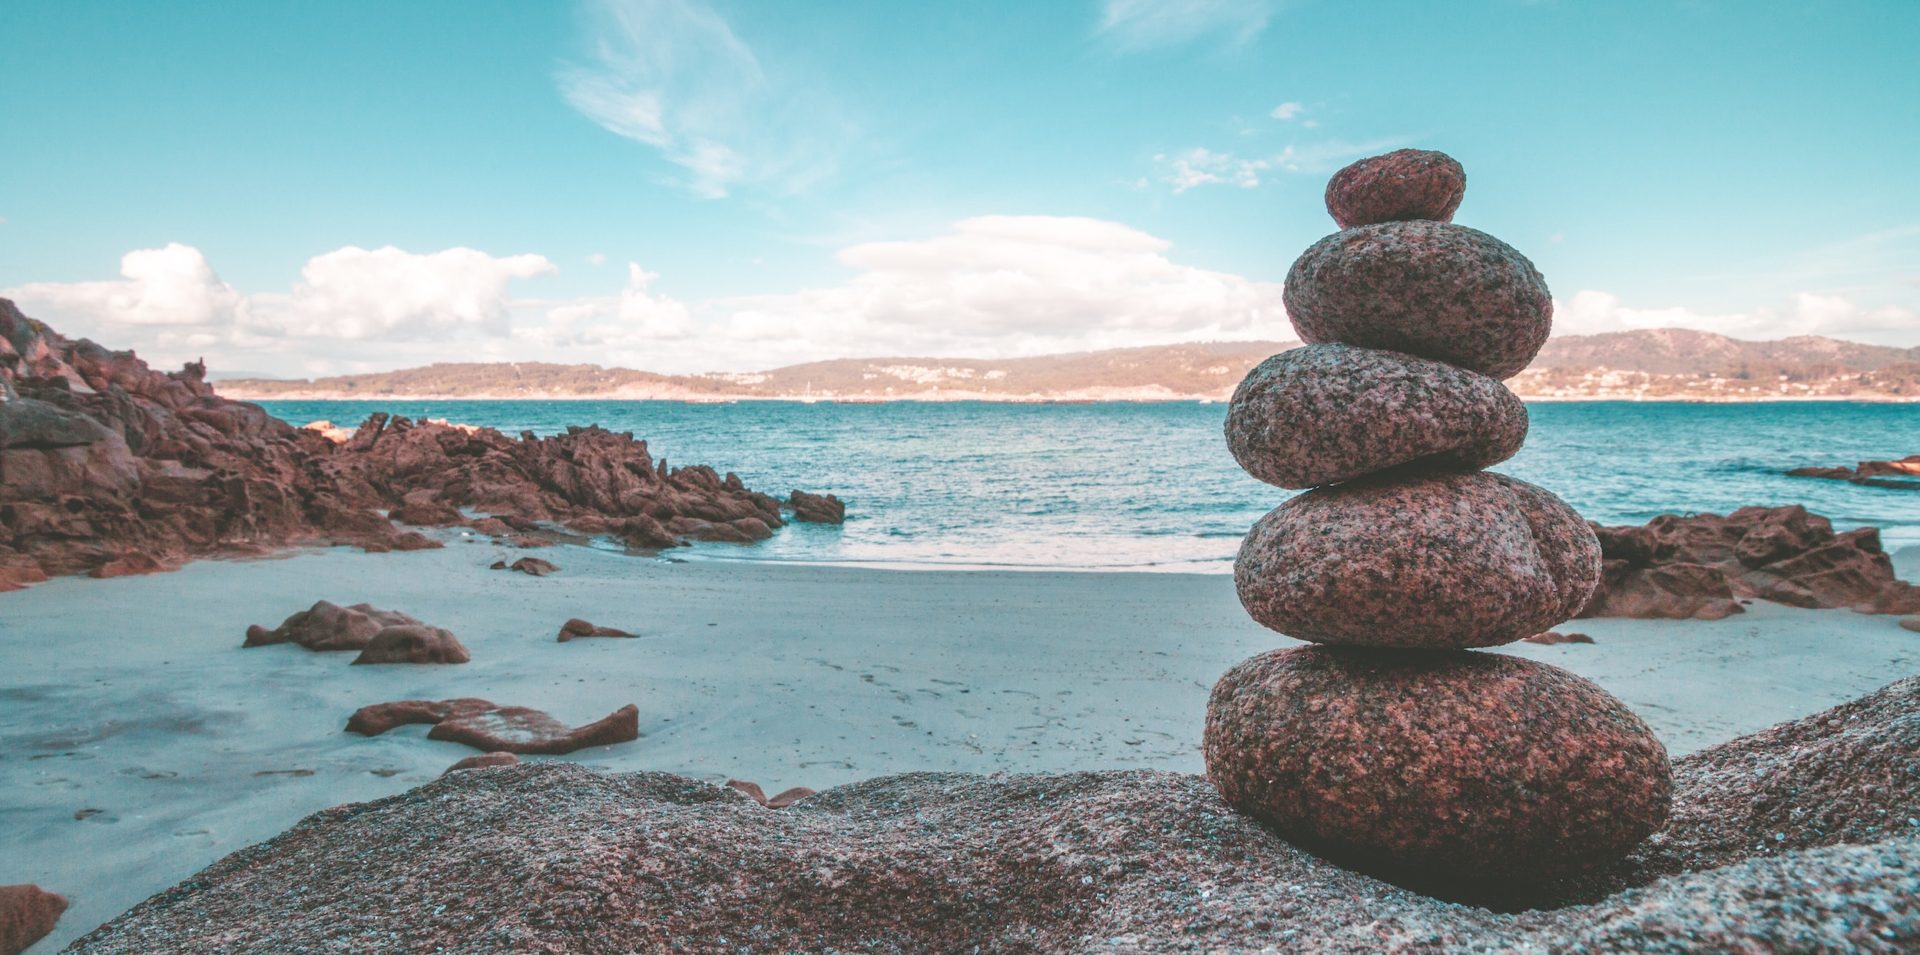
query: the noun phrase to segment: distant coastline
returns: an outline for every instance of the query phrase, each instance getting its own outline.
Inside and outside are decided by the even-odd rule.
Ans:
[[[438,364],[394,371],[294,380],[231,378],[214,382],[223,396],[250,400],[496,401],[643,400],[702,402],[774,401],[868,403],[903,401],[1041,403],[1086,402],[1225,402],[1249,370],[1272,354],[1301,346],[1288,340],[1180,344],[1002,359],[887,357],[815,362],[753,372],[665,374],[634,369],[532,362]],[[1815,337],[1750,342],[1692,330],[1660,329],[1550,339],[1530,367],[1507,382],[1514,392],[1528,401],[1667,401],[1739,403],[1818,401],[1920,402],[1920,349],[1872,345]]]

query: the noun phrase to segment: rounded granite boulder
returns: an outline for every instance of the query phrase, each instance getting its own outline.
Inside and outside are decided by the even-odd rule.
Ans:
[[[1396,352],[1320,343],[1294,349],[1269,357],[1246,376],[1234,393],[1225,425],[1227,444],[1238,463],[1255,478],[1285,488],[1308,488],[1352,479],[1408,463],[1445,470],[1478,470],[1509,458],[1523,445],[1529,422],[1526,406],[1499,381],[1443,363]]]
[[[1263,653],[1232,668],[1213,688],[1203,736],[1207,774],[1228,804],[1334,862],[1404,884],[1455,895],[1566,874],[1617,858],[1666,823],[1671,799],[1671,770],[1666,750],[1645,723],[1600,686],[1557,667],[1496,653],[1461,651],[1410,654],[1323,647],[1300,647]]]
[[[1592,528],[1568,505],[1543,488],[1487,471],[1465,474],[1390,472],[1302,493],[1262,517],[1244,540],[1234,567],[1237,592],[1254,620],[1284,634],[1311,642],[1351,646],[1437,649],[1492,646],[1518,641],[1571,618],[1587,604],[1601,577],[1601,550]]]
[[[1544,279],[1525,256],[1494,237],[1464,226],[1421,220],[1361,226],[1334,234],[1314,244],[1293,264],[1285,283],[1284,300],[1290,319],[1304,343],[1336,342],[1399,351],[1456,365],[1499,379],[1511,378],[1530,363],[1551,332],[1552,298]]]
[[[1342,229],[1391,221],[1420,220],[1450,221],[1465,195],[1466,177],[1461,164],[1441,151],[1403,149],[1357,161],[1336,172],[1327,185],[1325,200],[1328,211]]]

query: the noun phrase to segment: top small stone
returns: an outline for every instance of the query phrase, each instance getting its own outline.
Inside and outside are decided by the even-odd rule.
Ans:
[[[1330,180],[1324,197],[1329,213],[1342,229],[1387,222],[1425,219],[1449,223],[1462,200],[1467,179],[1461,164],[1445,153],[1427,150],[1403,149],[1354,162],[1338,171]]]

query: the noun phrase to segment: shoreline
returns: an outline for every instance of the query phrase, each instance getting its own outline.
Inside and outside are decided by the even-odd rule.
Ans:
[[[1157,397],[1090,397],[1071,394],[1006,396],[989,393],[968,393],[919,396],[804,396],[726,395],[700,396],[613,393],[591,394],[470,394],[466,395],[381,393],[377,394],[346,394],[327,392],[262,393],[243,390],[228,392],[217,380],[210,383],[221,396],[231,400],[254,402],[371,402],[394,401],[431,402],[481,401],[490,402],[530,401],[549,402],[584,401],[659,402],[686,404],[780,403],[795,404],[870,405],[902,403],[1081,404],[1226,404],[1231,396],[1194,394]],[[1597,403],[1750,404],[1811,403],[1920,404],[1920,396],[1864,395],[1751,396],[1747,397],[1593,395],[1518,395],[1524,403]]]
[[[340,730],[353,709],[386,700],[473,696],[546,710],[572,726],[637,703],[642,738],[557,758],[611,771],[666,770],[717,783],[734,776],[776,789],[816,788],[909,771],[1013,772],[1140,768],[1198,773],[1204,703],[1217,676],[1248,654],[1291,643],[1247,619],[1225,574],[850,568],[791,562],[652,559],[575,546],[534,551],[562,568],[545,579],[484,569],[494,559],[530,553],[455,537],[443,550],[365,554],[343,548],[303,548],[257,558],[196,561],[170,574],[109,579],[61,578],[1,597],[0,737],[12,758],[0,762],[0,855],[27,863],[9,876],[70,895],[74,905],[45,949],[50,951],[228,853],[274,836],[317,809],[392,795],[430,781],[473,749],[425,738],[421,726],[363,739]],[[1495,651],[1563,665],[1620,695],[1655,728],[1675,756],[1825,708],[1920,671],[1920,645],[1890,617],[1759,605],[1722,621],[1576,620],[1560,629],[1592,634],[1595,645],[1511,645]],[[454,631],[474,656],[462,666],[349,666],[350,654],[315,654],[291,645],[241,649],[246,624],[272,624],[321,598],[398,610]],[[554,641],[559,623],[572,616],[637,632],[637,640]],[[1920,552],[1899,558],[1910,579]],[[1698,692],[1707,673],[1718,689]]]

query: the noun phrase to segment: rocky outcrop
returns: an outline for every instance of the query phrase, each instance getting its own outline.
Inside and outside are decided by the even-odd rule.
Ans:
[[[416,622],[408,624],[386,626],[374,634],[352,664],[464,664],[471,660],[469,652],[449,630]]]
[[[1478,470],[1510,458],[1523,444],[1530,424],[1526,407],[1510,390],[1491,378],[1439,362],[1397,353],[1332,343],[1306,346],[1272,356],[1251,371],[1234,392],[1225,428],[1228,447],[1241,467],[1258,479],[1283,488],[1308,488],[1348,480],[1409,463],[1432,469]]]
[[[462,743],[488,753],[503,752],[521,755],[561,755],[583,748],[631,741],[639,738],[637,706],[628,705],[595,722],[571,729],[542,711],[521,707],[503,707],[482,699],[464,698],[444,701],[410,700],[371,705],[354,712],[345,731],[368,736],[379,735],[399,725],[422,723],[434,724],[427,738]]]
[[[1805,467],[1788,470],[1788,476],[1843,480],[1862,485],[1912,490],[1920,490],[1920,455],[1911,455],[1901,459],[1889,461],[1861,461],[1854,467]]]
[[[418,620],[403,613],[380,610],[366,603],[343,607],[321,599],[308,609],[291,614],[278,628],[270,630],[260,625],[251,625],[246,632],[243,647],[256,647],[291,642],[313,651],[327,652],[365,649],[377,633],[388,627],[421,624]]]
[[[621,638],[633,638],[635,634],[614,628],[598,626],[582,619],[573,618],[566,621],[558,631],[557,642],[568,642],[574,639],[594,637]]]
[[[497,561],[490,565],[490,569],[513,571],[536,577],[544,577],[557,572],[560,568],[553,563],[540,558],[523,557],[517,559],[510,563],[503,561]]]
[[[1920,836],[1899,831],[1920,814],[1920,681],[1907,680],[1853,704],[1679,760],[1669,826],[1596,882],[1543,884],[1529,901],[1544,908],[1511,914],[1442,902],[1331,864],[1230,809],[1203,777],[1144,771],[1031,775],[913,774],[831,788],[775,813],[725,788],[660,773],[605,775],[565,761],[453,774],[400,796],[321,811],[273,841],[235,853],[114,920],[76,944],[80,953],[364,950],[794,952],[1382,952],[1890,952],[1920,949]]]
[[[1898,579],[1873,527],[1835,533],[1829,520],[1794,504],[1779,508],[1747,507],[1728,514],[1662,515],[1643,526],[1595,527],[1603,554],[1602,584],[1581,615],[1715,619],[1741,612],[1740,600],[1760,599],[1805,608],[1851,608],[1864,613],[1920,613],[1920,588]]]
[[[812,523],[840,524],[845,521],[845,504],[834,494],[818,495],[795,489],[790,495],[789,502],[797,521]]]
[[[467,512],[513,518],[529,530],[542,523],[576,525],[644,547],[670,547],[697,538],[751,543],[784,524],[780,502],[704,465],[674,468],[652,458],[644,441],[595,427],[543,437],[376,414],[343,441],[277,420],[256,405],[222,398],[205,380],[205,366],[195,362],[174,373],[155,372],[133,354],[67,339],[0,298],[0,590],[14,589],[51,575],[149,573],[212,554],[247,554],[299,543],[349,544],[383,552],[438,547],[439,541],[395,526],[393,520],[430,527],[469,523]]]
[[[31,884],[0,885],[0,955],[18,955],[51,932],[68,905],[68,901],[63,897]]]

